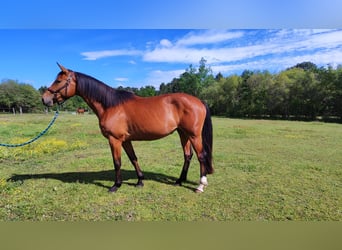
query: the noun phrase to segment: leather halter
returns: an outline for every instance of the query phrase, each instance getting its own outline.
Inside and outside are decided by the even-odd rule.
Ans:
[[[50,93],[54,95],[54,99],[58,104],[62,104],[65,100],[62,101],[61,103],[58,101],[57,94],[60,94],[63,98],[64,100],[65,99],[61,93],[59,92],[64,89],[65,89],[65,94],[64,96],[68,95],[67,94],[67,89],[70,83],[72,77],[70,73],[67,79],[65,84],[61,87],[56,90],[54,90],[50,88],[47,89]]]

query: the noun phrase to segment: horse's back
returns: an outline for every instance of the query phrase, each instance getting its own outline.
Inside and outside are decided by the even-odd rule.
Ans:
[[[206,114],[206,108],[202,101],[195,97],[188,94],[182,93],[173,93],[154,97],[148,100],[153,103],[154,110],[160,109],[160,111],[154,111],[156,112],[160,112],[164,114],[164,124],[171,120],[177,128],[183,129],[192,134],[196,132],[202,128]]]
[[[205,113],[205,107],[202,101],[195,97],[188,94],[182,93],[169,93],[171,94],[166,94],[158,96],[143,98],[137,98],[137,104],[136,108],[140,108],[144,109],[144,105],[148,109],[150,114],[151,113],[159,114],[163,113],[170,116],[170,111],[174,116],[178,116],[180,120],[184,116],[191,116],[199,113],[201,114]]]

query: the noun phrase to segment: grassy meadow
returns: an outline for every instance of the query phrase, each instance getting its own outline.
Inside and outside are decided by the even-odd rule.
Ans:
[[[214,132],[214,161],[215,173],[208,176],[209,185],[203,194],[193,193],[199,182],[199,166],[195,156],[192,161],[187,182],[181,187],[172,186],[180,174],[183,161],[182,149],[177,133],[161,140],[145,142],[133,142],[134,147],[146,179],[144,188],[135,188],[136,179],[135,170],[124,153],[122,163],[123,185],[116,194],[108,193],[107,189],[112,186],[114,178],[113,163],[107,140],[101,135],[96,115],[76,115],[61,113],[49,132],[39,140],[30,145],[18,148],[10,148],[0,147],[0,221],[106,221],[110,220],[127,221],[286,221],[290,220],[303,221],[342,221],[342,125],[330,123],[213,118]],[[8,115],[0,114],[0,143],[19,143],[32,138],[45,128],[53,116],[40,114]]]

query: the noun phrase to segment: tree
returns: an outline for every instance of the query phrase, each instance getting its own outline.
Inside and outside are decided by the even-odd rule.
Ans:
[[[241,82],[238,87],[237,90],[237,98],[238,102],[236,115],[240,117],[251,116],[251,109],[250,111],[252,96],[252,90],[249,85],[248,80],[253,74],[253,72],[248,70],[246,70],[242,73],[241,78]]]
[[[317,74],[311,71],[306,71],[301,68],[297,67],[293,67],[281,73],[283,75],[283,79],[286,79],[285,84],[288,91],[288,104],[288,115],[292,115],[296,117],[296,118],[315,119],[317,115],[318,115],[322,105],[322,96],[320,93],[320,88],[317,79]]]
[[[202,57],[199,63],[199,66],[197,75],[199,79],[199,84],[201,89],[207,87],[216,80],[215,79],[214,77],[213,77],[211,68],[206,66],[206,62],[208,62],[203,58]]]
[[[212,84],[206,88],[204,88],[201,94],[201,98],[208,103],[212,113],[217,115],[232,116],[236,116],[236,112],[237,100],[236,98],[237,94],[237,89],[241,81],[241,76],[233,75],[226,78],[222,77],[219,81]]]
[[[322,67],[318,70],[318,79],[319,81],[321,94],[323,95],[321,108],[321,112],[324,117],[337,116],[342,120],[342,67],[338,66],[335,71],[330,65],[326,68]]]
[[[247,83],[249,86],[249,91],[251,92],[250,97],[251,98],[249,102],[250,102],[249,111],[250,116],[254,116],[261,117],[269,114],[269,99],[271,98],[269,95],[269,91],[271,87],[273,84],[273,77],[269,72],[265,71],[266,72],[258,72],[253,74],[247,79]]]
[[[159,94],[162,94],[171,93],[170,84],[161,83],[161,84],[159,88]]]
[[[316,65],[314,63],[310,62],[301,62],[303,63],[299,63],[289,69],[295,68],[299,68],[304,70],[305,71],[309,71],[316,72],[318,69]]]
[[[203,89],[211,85],[215,80],[211,73],[213,71],[209,68],[205,66],[206,60],[202,58],[200,61],[199,69],[198,70],[191,65],[185,70],[185,72],[181,74],[179,78],[174,78],[170,83],[166,84],[164,83],[160,85],[160,94],[167,93],[174,93],[179,92],[186,93],[199,97]]]
[[[146,87],[142,87],[135,93],[140,96],[145,97],[155,96],[157,92],[156,91],[155,87],[153,86],[144,86]]]
[[[340,121],[342,121],[342,67],[340,66],[339,66],[336,71],[336,77],[334,83],[333,102],[334,109],[334,114],[339,117]]]
[[[215,81],[218,82],[219,81],[223,78],[225,77],[220,73],[222,72],[219,72],[215,77]]]
[[[180,90],[179,92],[187,93],[191,95],[198,96],[201,90],[201,87],[199,79],[196,74],[191,70],[192,71],[187,71],[183,73],[180,77],[178,83],[179,81]]]
[[[289,116],[289,81],[290,81],[288,77],[285,72],[281,72],[275,76],[274,79],[274,84],[270,87],[269,92],[270,97],[268,107],[269,105],[269,112],[272,118],[273,117],[280,116],[287,119]]]
[[[31,86],[31,85],[12,80],[4,80],[0,85],[0,109],[9,111],[10,109],[19,110],[26,112],[35,112],[41,110],[42,108],[41,100],[39,92]]]

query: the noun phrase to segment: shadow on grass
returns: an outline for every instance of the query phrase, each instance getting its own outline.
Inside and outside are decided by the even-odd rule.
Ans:
[[[15,174],[10,178],[6,181],[19,181],[24,182],[25,180],[36,179],[53,179],[61,181],[67,183],[77,183],[97,185],[98,186],[109,189],[111,186],[104,185],[101,181],[114,181],[115,174],[114,170],[104,170],[106,171],[82,172],[75,172],[53,173],[29,174]],[[172,185],[176,182],[177,178],[163,174],[151,172],[144,172],[145,180],[150,180],[165,184]],[[136,172],[133,170],[126,170],[122,169],[121,171],[123,179],[123,185],[134,185],[137,180]],[[181,185],[189,189],[193,190],[195,189],[188,185],[187,184],[197,185],[193,182],[187,181]]]

